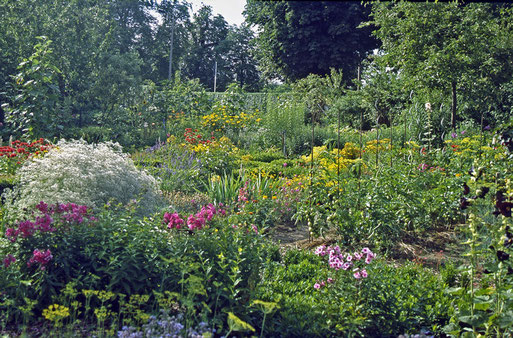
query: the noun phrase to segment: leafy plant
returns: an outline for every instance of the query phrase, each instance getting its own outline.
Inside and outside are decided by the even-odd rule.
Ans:
[[[33,159],[20,169],[18,173],[19,181],[11,193],[11,199],[7,201],[9,215],[13,218],[19,217],[24,213],[24,209],[29,210],[41,201],[52,203],[72,202],[98,208],[113,200],[118,203],[126,204],[139,198],[140,211],[149,212],[158,206],[160,198],[158,191],[157,181],[146,173],[136,169],[131,159],[123,153],[119,144],[105,143],[95,144],[88,144],[83,141],[69,141],[61,140],[42,158]]]

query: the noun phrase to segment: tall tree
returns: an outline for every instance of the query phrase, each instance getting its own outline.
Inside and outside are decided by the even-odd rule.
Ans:
[[[184,1],[175,0],[161,1],[156,8],[162,19],[162,23],[156,30],[155,42],[153,50],[153,54],[156,62],[154,68],[157,75],[153,77],[155,82],[168,78],[171,71],[171,77],[179,69],[181,60],[187,52],[188,44],[188,29],[190,26],[190,17],[189,12],[190,8],[190,4]]]
[[[359,64],[371,50],[377,47],[377,41],[371,34],[371,27],[358,28],[359,24],[367,20],[371,9],[358,2],[302,1],[266,1],[248,0],[245,11],[247,22],[258,27],[259,32],[257,40],[257,56],[263,71],[267,77],[280,77],[289,80],[295,80],[305,77],[310,73],[322,75],[330,73],[330,68],[342,69],[346,81],[355,78]]]
[[[378,61],[401,72],[401,77],[410,83],[410,87],[419,90],[423,89],[442,90],[451,100],[451,127],[455,127],[458,116],[458,101],[472,103],[465,108],[470,115],[487,110],[499,104],[494,91],[512,78],[513,72],[513,34],[512,13],[510,9],[495,4],[473,3],[462,5],[455,2],[449,3],[422,3],[396,2],[374,4],[372,12],[373,23],[377,28],[375,34],[382,42],[383,55]]]
[[[189,78],[198,78],[202,84],[209,88],[214,89],[214,71],[215,63],[218,63],[217,67],[220,71],[217,75],[217,88],[221,90],[230,82],[230,76],[221,70],[224,70],[225,54],[229,48],[225,40],[226,40],[229,30],[228,25],[224,18],[220,15],[214,16],[210,6],[203,6],[194,15],[189,30],[190,37],[189,40],[188,52],[183,59],[182,71],[185,76]]]
[[[233,75],[233,81],[237,82],[239,86],[251,91],[258,90],[261,86],[260,73],[257,68],[257,62],[253,55],[256,48],[252,42],[254,40],[255,36],[254,32],[247,25],[243,24],[239,27],[235,26],[231,27],[227,37],[229,48],[227,55],[227,65],[228,71]]]

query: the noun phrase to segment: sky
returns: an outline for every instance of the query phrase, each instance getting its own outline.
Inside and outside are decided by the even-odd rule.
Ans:
[[[188,0],[188,2],[192,4],[193,11],[196,12],[200,8],[202,3],[211,6],[213,10],[214,15],[219,14],[223,16],[227,22],[231,25],[235,25],[239,26],[244,20],[242,13],[247,0]]]

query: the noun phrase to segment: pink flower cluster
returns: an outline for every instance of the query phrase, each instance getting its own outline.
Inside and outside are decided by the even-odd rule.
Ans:
[[[321,281],[320,283],[318,282],[314,284],[314,288],[317,289],[321,289],[321,288],[326,286],[326,284],[330,284],[334,282],[334,279],[330,277],[325,281]]]
[[[28,220],[26,220],[19,222],[17,228],[7,228],[6,232],[6,236],[11,242],[15,242],[20,234],[23,238],[27,238],[35,234],[36,231],[45,232],[52,232],[57,229],[53,226],[55,222],[54,218],[58,218],[62,222],[66,224],[80,224],[88,214],[89,210],[87,206],[73,204],[75,203],[49,205],[41,201],[35,208],[41,212],[42,216],[36,217],[35,222]],[[88,220],[95,220],[94,216],[90,216]]]
[[[189,215],[187,219],[187,227],[191,230],[201,229],[205,226],[207,221],[211,221],[214,215],[218,214],[225,215],[226,211],[222,209],[223,205],[221,202],[218,209],[212,203],[202,207],[198,213]],[[184,223],[184,221],[177,212],[172,214],[166,212],[164,215],[164,224],[167,224],[168,228],[172,229],[173,228],[180,229]]]
[[[16,259],[12,254],[8,254],[3,260],[3,264],[5,268],[9,267],[12,262],[13,264],[16,260]]]
[[[341,269],[346,271],[352,269],[354,279],[368,278],[368,274],[362,262],[363,262],[367,265],[371,263],[375,259],[376,255],[368,248],[364,248],[359,252],[355,252],[352,254],[342,254],[339,246],[329,246],[321,245],[315,249],[315,254],[323,257],[328,255],[328,260],[329,266],[337,271]],[[322,282],[314,284],[314,288],[319,289],[326,284]],[[332,282],[332,278],[328,278],[328,283]]]
[[[50,250],[48,249],[44,251],[40,251],[38,248],[33,251],[33,255],[27,263],[27,266],[31,266],[36,263],[40,263],[40,267],[41,271],[46,269],[46,265],[53,259],[53,257]]]
[[[248,181],[246,181],[244,185],[244,187],[240,188],[239,191],[238,198],[238,202],[243,203],[247,202],[248,200]]]
[[[174,228],[179,229],[181,228],[184,222],[184,220],[180,217],[178,213],[167,213],[167,211],[164,215],[164,219],[163,221],[165,225],[166,223],[169,229],[170,229]]]

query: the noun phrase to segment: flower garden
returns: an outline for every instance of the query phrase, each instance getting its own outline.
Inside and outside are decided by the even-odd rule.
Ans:
[[[429,336],[491,335],[506,336],[513,334],[513,267],[510,259],[513,241],[511,210],[513,205],[512,148],[509,127],[457,129],[436,144],[432,139],[416,139],[402,126],[365,132],[330,125],[313,127],[302,128],[304,111],[291,95],[267,109],[248,108],[228,97],[195,114],[169,114],[164,135],[154,146],[137,148],[106,142],[89,142],[82,140],[11,140],[0,148],[2,190],[0,253],[0,331],[6,335],[155,337],[168,336],[205,337],[258,336],[263,337],[396,336],[410,334]],[[162,131],[148,126],[139,134],[157,138]],[[278,241],[290,232],[302,234],[301,241]],[[448,234],[450,239],[425,243],[436,234]],[[292,109],[282,124],[276,126],[284,109]]]

